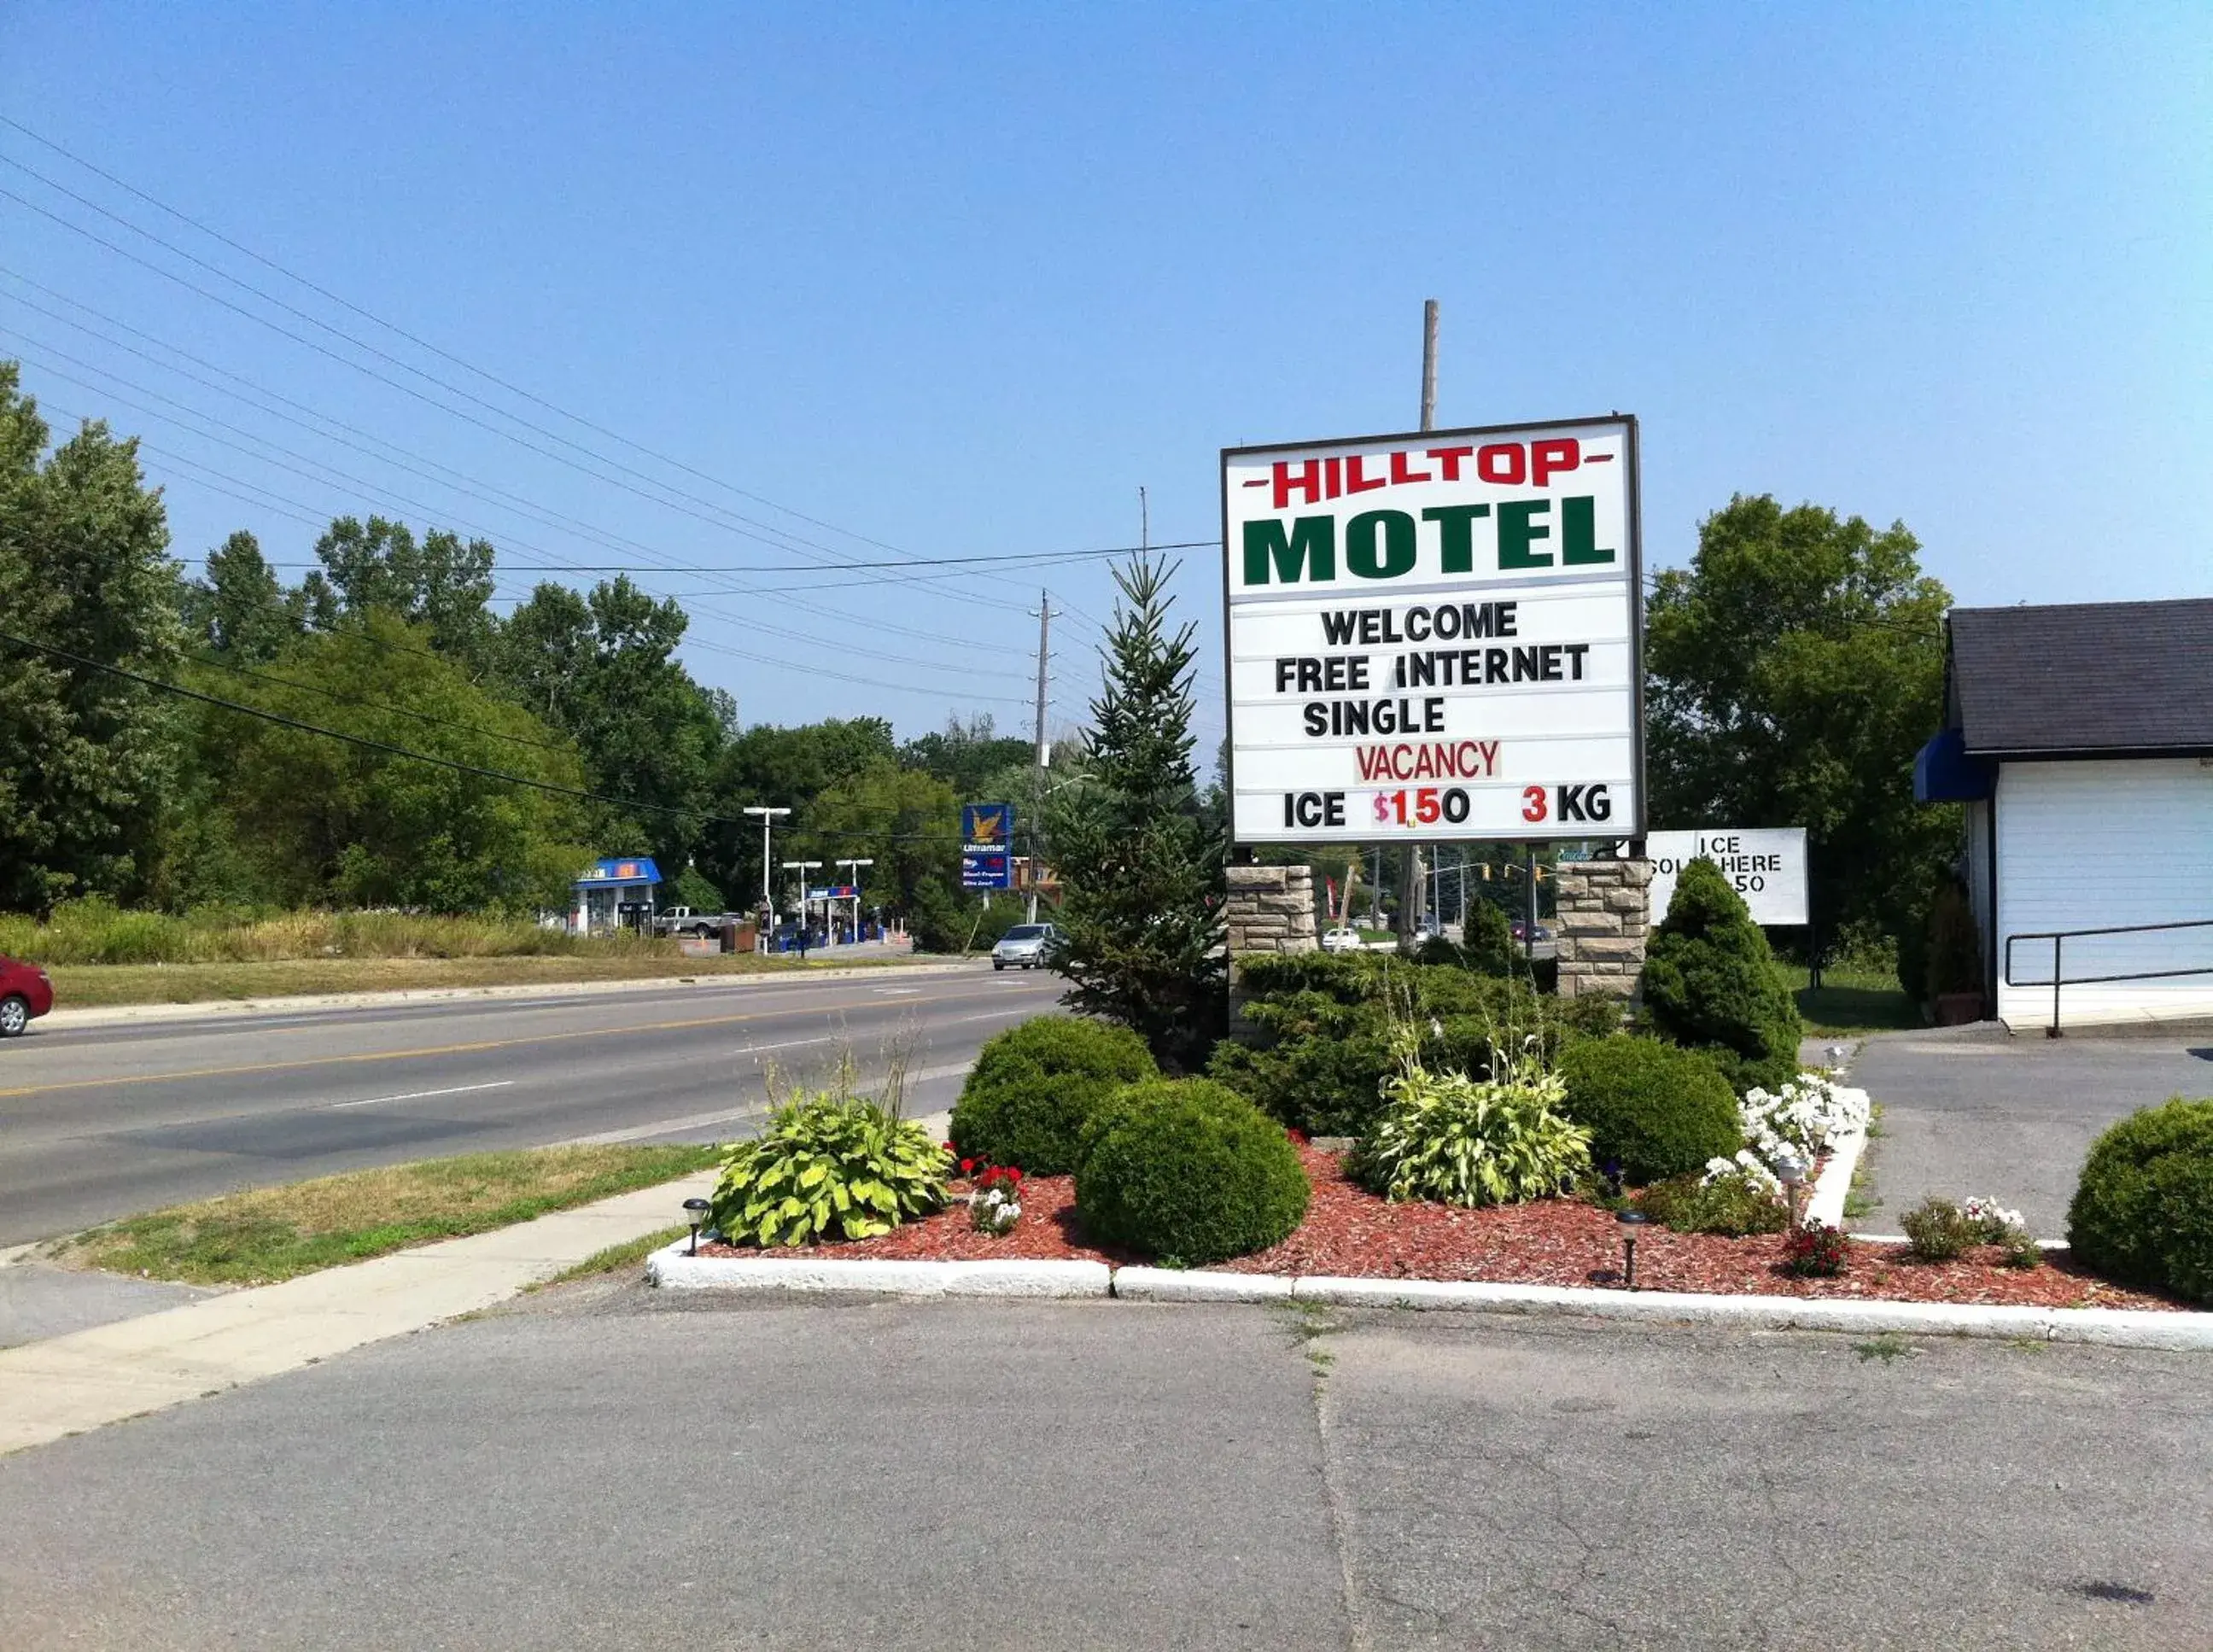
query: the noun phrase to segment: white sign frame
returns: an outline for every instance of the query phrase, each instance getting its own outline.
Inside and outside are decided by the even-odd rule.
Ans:
[[[1631,415],[1229,448],[1222,450],[1224,686],[1230,838],[1234,844],[1579,841],[1643,837],[1646,814],[1641,509],[1637,421]],[[1392,687],[1398,657],[1339,651],[1428,639],[1392,633],[1422,613],[1425,629],[1448,607],[1462,611],[1467,636],[1513,637],[1513,646],[1438,649],[1428,656],[1449,680],[1448,656],[1509,655],[1515,677],[1488,676],[1497,692]],[[1413,518],[1425,508],[1475,505],[1478,521],[1461,525],[1463,568],[1448,574],[1442,521],[1405,577],[1358,576],[1348,524],[1375,509]],[[1281,634],[1311,619],[1314,635],[1294,637],[1301,656],[1343,661],[1361,680],[1315,692],[1376,694],[1372,715],[1392,727],[1314,732],[1306,706],[1359,702],[1295,699],[1305,689],[1283,687],[1283,642],[1267,647],[1264,620]],[[1347,549],[1345,560],[1296,589],[1298,570],[1320,575],[1319,558],[1290,551],[1288,588],[1283,551],[1265,552],[1277,588],[1265,590],[1243,580],[1246,524],[1270,521],[1289,549],[1299,519],[1326,515]],[[1563,509],[1518,546],[1532,562],[1507,570],[1503,507],[1544,502],[1515,518],[1522,530],[1557,500]],[[1381,606],[1383,637],[1326,637],[1321,615]],[[1299,511],[1278,479],[1271,496],[1248,497],[1294,464],[1308,510]],[[1570,567],[1576,545],[1613,551],[1609,563]],[[1369,525],[1363,545],[1373,564],[1390,527]],[[1590,686],[1547,693],[1533,686],[1582,682],[1588,665]],[[1306,486],[1325,462],[1332,493]],[[1494,535],[1488,556],[1467,553],[1472,539]],[[1564,501],[1591,501],[1573,520]],[[1505,629],[1475,631],[1482,615]]]
[[[1805,827],[1776,828],[1710,828],[1651,832],[1645,838],[1645,853],[1655,867],[1649,897],[1649,921],[1655,926],[1664,917],[1682,864],[1697,858],[1713,859],[1746,901],[1753,922],[1764,927],[1803,927],[1810,921],[1810,879]],[[1770,868],[1750,863],[1772,860],[1779,863]]]

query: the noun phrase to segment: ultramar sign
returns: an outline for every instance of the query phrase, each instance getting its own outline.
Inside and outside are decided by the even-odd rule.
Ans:
[[[1233,833],[1235,842],[1593,838],[1643,835],[1640,607],[1636,421],[1619,416],[1580,422],[1224,450],[1222,464]]]

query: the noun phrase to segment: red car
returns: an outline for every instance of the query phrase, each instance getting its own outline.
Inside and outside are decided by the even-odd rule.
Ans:
[[[52,988],[46,971],[40,966],[0,955],[0,1039],[22,1035],[32,1019],[47,1014],[52,1007]]]

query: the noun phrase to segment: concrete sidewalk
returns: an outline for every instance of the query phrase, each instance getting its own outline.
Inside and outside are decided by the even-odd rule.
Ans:
[[[686,1198],[710,1193],[716,1174],[710,1170],[505,1228],[436,1243],[268,1286],[242,1289],[0,1351],[0,1455],[167,1408],[491,1307],[607,1249],[675,1225]],[[939,1113],[916,1120],[938,1140],[949,1126],[949,1113]]]
[[[710,1191],[715,1173],[704,1173],[511,1227],[416,1248],[265,1287],[240,1290],[0,1352],[0,1454],[24,1449],[305,1365],[496,1304],[604,1249],[670,1227],[680,1216],[683,1198]]]

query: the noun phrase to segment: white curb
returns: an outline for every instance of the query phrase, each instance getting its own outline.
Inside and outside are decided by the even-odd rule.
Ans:
[[[2213,1313],[1940,1303],[1753,1295],[1733,1295],[1415,1279],[1278,1276],[1125,1267],[1087,1261],[929,1261],[690,1257],[680,1241],[648,1258],[648,1279],[661,1288],[803,1295],[857,1294],[936,1298],[958,1295],[1228,1303],[1308,1301],[1348,1307],[1490,1313],[1649,1323],[1702,1324],[1741,1329],[2021,1338],[2175,1351],[2213,1351]]]
[[[1259,1302],[1284,1300],[1293,1295],[1295,1281],[1288,1276],[1173,1270],[1125,1265],[1113,1272],[1113,1295],[1120,1299],[1175,1302]]]
[[[1352,1306],[1577,1316],[1625,1320],[1723,1325],[1748,1329],[1897,1332],[1984,1338],[2021,1338],[2179,1350],[2213,1351],[2213,1314],[2149,1310],[2044,1308],[2033,1307],[1615,1290],[1521,1284],[1307,1277],[1294,1281],[1293,1298]]]
[[[1862,1125],[1831,1147],[1829,1157],[1804,1210],[1803,1220],[1809,1224],[1816,1223],[1841,1229],[1845,1221],[1845,1208],[1854,1173],[1869,1140],[1866,1127]]]
[[[665,1289],[819,1294],[840,1293],[916,1296],[982,1295],[1042,1298],[1106,1298],[1110,1293],[1111,1269],[1101,1262],[998,1260],[959,1261],[696,1257],[687,1254],[688,1241],[681,1241],[648,1257],[649,1283]]]

